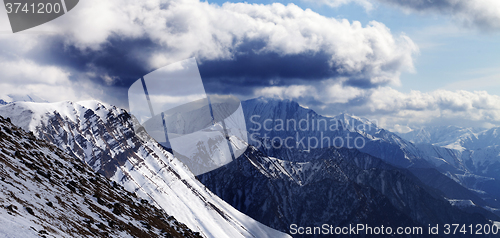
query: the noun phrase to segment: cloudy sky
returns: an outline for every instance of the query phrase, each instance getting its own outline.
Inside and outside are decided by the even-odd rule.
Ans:
[[[435,125],[454,125],[483,127],[500,126],[500,0],[307,0],[281,1],[255,0],[226,2],[221,0],[206,1],[192,0],[82,0],[73,10],[52,22],[13,35],[4,8],[0,8],[0,98],[7,98],[7,94],[33,94],[51,101],[95,99],[122,107],[128,108],[127,91],[129,86],[140,77],[163,66],[195,56],[207,91],[231,93],[243,99],[265,96],[292,99],[324,115],[334,115],[343,112],[378,120],[380,125],[395,130],[403,130],[408,126]]]

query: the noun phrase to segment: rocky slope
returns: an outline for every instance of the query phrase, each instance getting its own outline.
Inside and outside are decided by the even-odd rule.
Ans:
[[[15,126],[1,116],[0,119],[0,237],[201,237],[198,233],[194,232],[171,216],[128,191],[116,183],[93,171],[89,166],[43,140],[38,140],[34,136]]]

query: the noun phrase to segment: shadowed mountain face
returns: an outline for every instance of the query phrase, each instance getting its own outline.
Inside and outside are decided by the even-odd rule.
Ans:
[[[389,200],[372,188],[361,185],[351,180],[339,166],[333,161],[321,160],[311,163],[302,163],[285,161],[265,156],[254,148],[250,148],[245,154],[236,161],[224,167],[198,177],[206,186],[227,201],[231,201],[234,207],[260,221],[282,231],[289,231],[290,224],[297,224],[301,226],[316,226],[324,224],[330,224],[337,226],[360,223],[401,225],[413,223],[410,218],[392,206]]]
[[[408,171],[399,169],[387,164],[379,159],[356,150],[326,148],[309,152],[312,160],[305,162],[296,162],[269,157],[252,147],[239,159],[217,170],[198,176],[199,180],[215,193],[239,210],[261,222],[282,231],[289,231],[291,223],[303,226],[320,226],[325,223],[337,226],[343,226],[351,224],[368,224],[374,226],[420,226],[430,224],[459,223],[463,224],[490,223],[483,215],[467,213],[453,206],[441,196],[440,192],[425,185]],[[484,212],[498,219],[494,214]]]
[[[94,172],[92,168],[45,141],[36,139],[30,134],[15,126],[0,116],[0,204],[0,236],[5,237],[109,237],[201,237],[173,217],[126,190],[121,186]]]

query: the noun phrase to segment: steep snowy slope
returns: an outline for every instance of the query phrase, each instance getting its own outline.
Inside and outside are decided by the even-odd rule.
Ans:
[[[206,237],[286,237],[287,235],[267,227],[238,211],[209,191],[200,183],[186,167],[143,131],[136,135],[133,128],[139,123],[124,110],[94,101],[77,103],[67,102],[46,104],[32,103],[15,103],[0,107],[0,115],[11,118],[13,123],[23,128],[34,132],[36,137],[50,142],[85,162],[98,172],[124,186],[127,190],[136,192],[140,196],[160,207],[193,230],[199,232]]]
[[[131,193],[97,173],[85,164],[44,141],[35,139],[33,135],[25,132],[0,116],[0,237],[201,237],[175,219]]]

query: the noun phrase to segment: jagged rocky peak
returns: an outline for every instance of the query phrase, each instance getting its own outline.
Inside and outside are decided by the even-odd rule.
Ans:
[[[124,110],[96,101],[85,101],[76,103],[69,101],[54,103],[34,103],[18,102],[7,105],[0,108],[0,114],[11,118],[14,123],[26,130],[32,131],[38,138],[46,140],[54,144],[63,149],[69,149],[69,153],[73,156],[87,163],[96,170],[110,177],[114,171],[113,166],[121,162],[111,159],[108,153],[104,153],[104,151],[111,150],[120,150],[119,142],[128,145],[125,136],[133,137],[131,131],[122,129],[128,128],[130,123],[128,113]],[[103,166],[108,166],[112,171],[105,171]]]
[[[88,165],[43,140],[36,139],[34,135],[10,123],[10,119],[5,119],[0,116],[0,236],[5,237],[201,237],[198,233],[194,232],[171,216],[135,194],[125,190],[122,186],[93,171]]]

